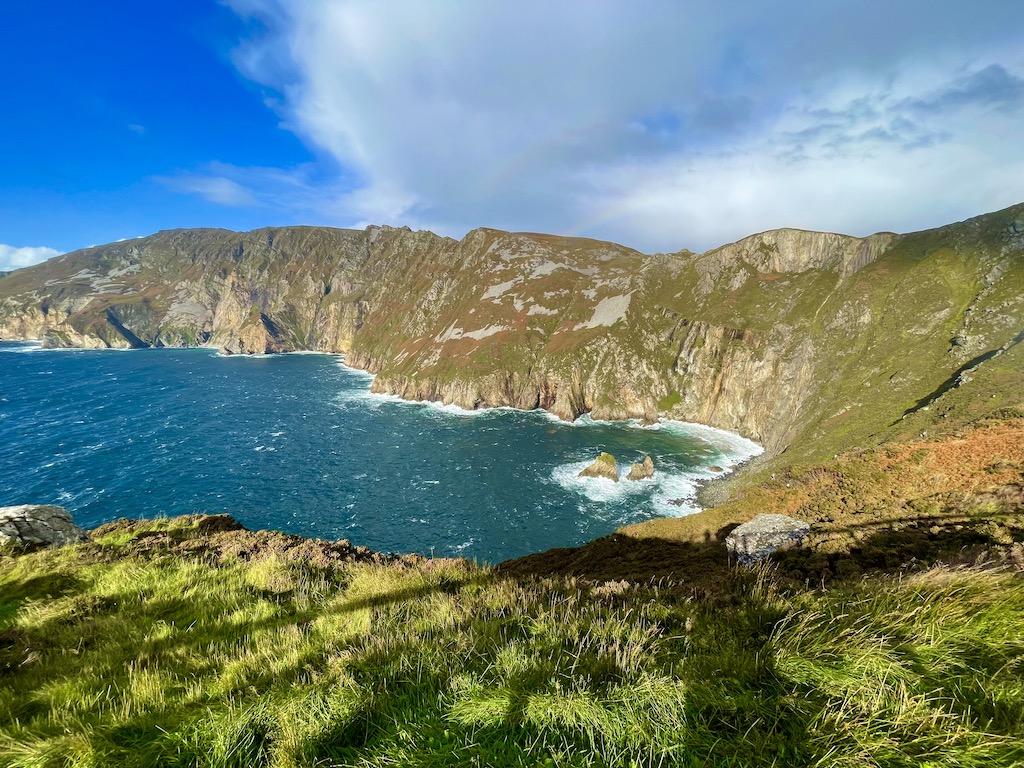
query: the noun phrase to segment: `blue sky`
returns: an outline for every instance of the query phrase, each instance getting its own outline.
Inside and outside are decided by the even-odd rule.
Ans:
[[[188,225],[245,229],[280,224],[407,225],[458,237],[477,225],[612,239],[648,251],[701,250],[776,226],[864,233],[925,228],[1024,201],[1024,31],[1017,1],[988,0],[983,5],[940,1],[754,0],[565,0],[561,2],[476,0],[155,0],[151,3],[14,0],[4,5],[0,54],[7,114],[0,123],[0,270],[76,248]]]

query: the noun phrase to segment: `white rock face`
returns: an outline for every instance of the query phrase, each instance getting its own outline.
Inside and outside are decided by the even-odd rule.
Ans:
[[[11,544],[19,548],[32,548],[57,546],[88,541],[88,537],[84,530],[75,524],[67,510],[59,506],[41,505],[20,505],[0,508],[0,547]]]
[[[762,560],[774,552],[791,545],[797,544],[805,538],[810,531],[810,524],[784,515],[776,514],[761,514],[733,530],[726,539],[727,550],[742,563],[750,563]]]
[[[630,305],[632,293],[603,298],[594,309],[593,317],[588,321],[577,326],[576,330],[594,328],[601,326],[611,326],[625,317]]]

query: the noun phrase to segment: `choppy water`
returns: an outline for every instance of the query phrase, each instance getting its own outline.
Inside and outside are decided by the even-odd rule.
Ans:
[[[543,413],[502,409],[478,412],[405,402],[369,393],[369,375],[345,367],[336,355],[300,355],[224,358],[209,350],[47,351],[33,344],[4,342],[0,344],[0,504],[53,503],[66,506],[85,528],[120,517],[170,516],[195,512],[230,513],[246,525],[332,539],[345,538],[378,550],[458,555],[494,562],[551,547],[575,545],[608,533],[624,523],[690,511],[697,481],[714,475],[709,466],[729,467],[758,451],[756,445],[729,433],[678,423],[647,429],[623,423],[559,422]],[[657,465],[656,479],[632,483],[575,477],[602,449],[616,455],[622,471],[649,452]]]

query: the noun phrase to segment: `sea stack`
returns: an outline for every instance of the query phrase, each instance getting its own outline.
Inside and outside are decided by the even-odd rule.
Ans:
[[[601,452],[594,463],[580,472],[577,477],[591,477],[606,478],[618,482],[619,478],[616,459],[612,454],[605,452]]]
[[[629,480],[636,481],[653,478],[654,474],[654,466],[653,461],[648,454],[641,463],[632,463],[627,478]]]

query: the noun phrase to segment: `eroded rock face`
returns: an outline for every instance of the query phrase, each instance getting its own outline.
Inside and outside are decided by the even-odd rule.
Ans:
[[[785,515],[775,514],[761,514],[733,530],[726,538],[727,549],[731,555],[737,558],[740,563],[750,563],[762,560],[776,551],[798,545],[810,532],[810,524]]]
[[[84,530],[77,526],[67,510],[59,506],[41,505],[21,505],[0,508],[0,546],[11,545],[20,549],[34,549],[42,547],[57,546],[88,541],[88,537]]]
[[[626,479],[636,481],[653,478],[654,474],[654,466],[653,461],[648,454],[641,463],[632,463]]]
[[[580,472],[577,477],[586,477],[605,478],[617,482],[620,480],[615,457],[611,453],[601,452],[594,463]]]

